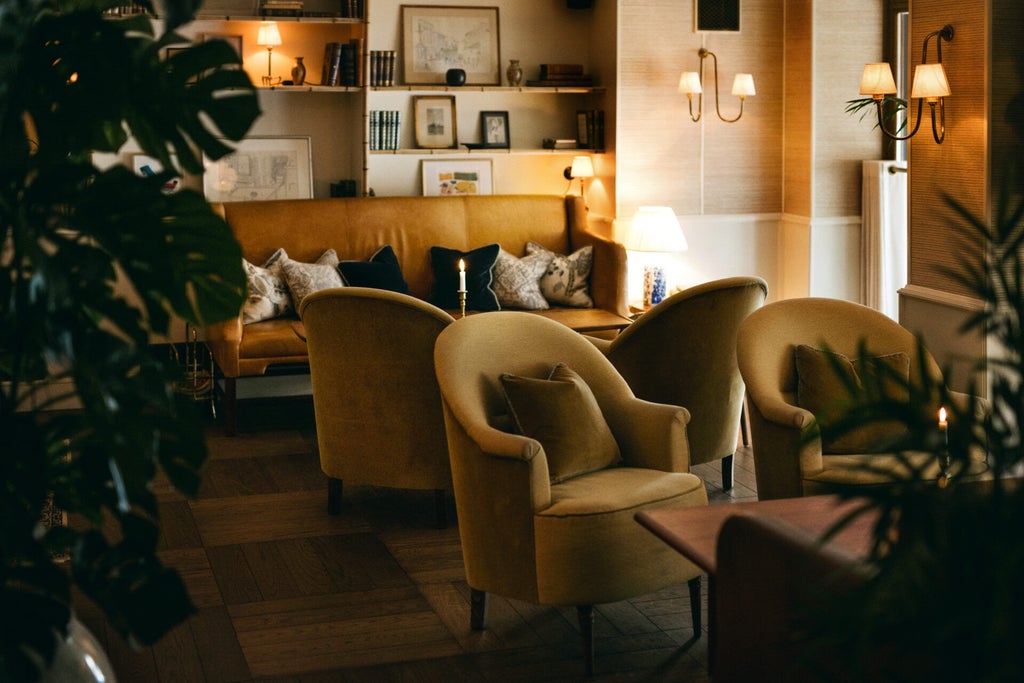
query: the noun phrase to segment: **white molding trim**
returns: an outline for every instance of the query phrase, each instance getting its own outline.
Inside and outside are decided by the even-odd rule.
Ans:
[[[970,312],[976,312],[984,309],[984,302],[977,298],[956,294],[917,285],[909,284],[898,290],[900,296],[951,307]]]

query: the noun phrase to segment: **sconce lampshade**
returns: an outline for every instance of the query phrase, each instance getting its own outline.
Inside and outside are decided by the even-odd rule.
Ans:
[[[747,96],[755,96],[756,92],[752,75],[748,73],[737,73],[734,78],[731,94],[740,97],[741,99]]]
[[[591,157],[582,155],[573,157],[570,173],[573,178],[586,178],[593,177],[595,173]]]
[[[951,93],[947,77],[943,65],[939,63],[917,65],[914,75],[911,98],[922,98],[933,102],[942,97],[948,97]]]
[[[621,237],[621,241],[628,250],[646,252],[675,253],[687,251],[688,245],[678,220],[671,207],[655,206],[641,206],[637,211],[625,235]]]
[[[890,65],[885,62],[875,63],[865,64],[859,91],[861,95],[870,95],[877,99],[882,99],[885,94],[896,94],[897,90]]]
[[[282,44],[281,36],[276,22],[262,22],[258,28],[257,45],[268,47],[275,47]]]
[[[678,92],[689,95],[696,94],[701,94],[703,91],[700,79],[699,73],[694,71],[683,72],[680,78]]]

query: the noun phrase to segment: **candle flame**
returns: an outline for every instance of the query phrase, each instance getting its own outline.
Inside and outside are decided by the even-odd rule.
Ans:
[[[460,259],[458,263],[460,272],[461,271],[465,271],[465,264],[463,259]]]
[[[940,407],[938,414],[938,418],[940,427],[945,425],[947,421],[947,412],[944,407]]]

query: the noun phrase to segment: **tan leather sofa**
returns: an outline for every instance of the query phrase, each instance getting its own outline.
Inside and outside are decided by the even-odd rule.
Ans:
[[[237,202],[213,205],[232,228],[246,259],[259,266],[282,246],[293,260],[314,262],[325,249],[334,248],[341,260],[364,260],[384,244],[393,247],[412,295],[427,300],[434,282],[429,255],[430,246],[439,246],[466,251],[495,242],[514,256],[523,256],[525,242],[532,241],[554,252],[567,255],[589,244],[595,249],[589,287],[595,306],[594,310],[555,308],[537,313],[557,319],[572,320],[574,329],[582,329],[588,316],[606,316],[608,312],[628,317],[625,247],[589,228],[586,207],[580,196],[536,195],[494,195],[490,196],[358,198]],[[263,375],[272,365],[309,363],[301,321],[288,317],[243,325],[241,317],[206,329],[207,342],[225,380],[225,431],[234,434],[236,379],[242,377]]]

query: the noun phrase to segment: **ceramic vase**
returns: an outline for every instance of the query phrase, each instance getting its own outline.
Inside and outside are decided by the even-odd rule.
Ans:
[[[68,624],[67,635],[58,641],[53,660],[48,668],[44,670],[40,680],[43,683],[117,683],[113,668],[98,639],[73,615]]]
[[[298,86],[303,85],[306,74],[306,68],[303,62],[303,57],[296,57],[296,64],[292,68],[291,72],[294,85]]]
[[[511,59],[506,71],[506,75],[509,86],[516,87],[522,84],[523,72],[519,59]]]

